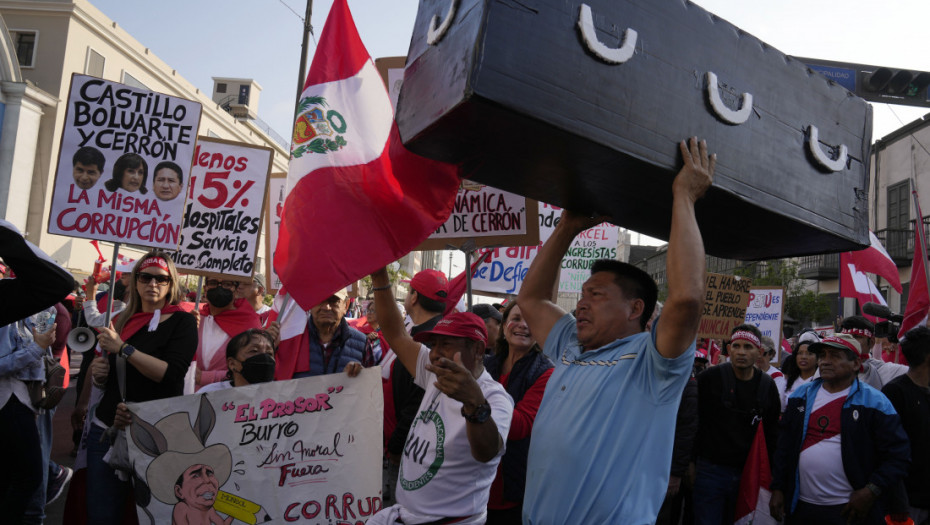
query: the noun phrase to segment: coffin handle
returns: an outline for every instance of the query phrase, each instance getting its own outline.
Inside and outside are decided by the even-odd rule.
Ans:
[[[587,4],[581,3],[578,24],[584,44],[594,55],[604,62],[610,64],[622,64],[631,58],[634,53],[637,37],[637,32],[630,28],[624,30],[622,46],[615,48],[610,48],[599,41],[595,29],[591,9]]]
[[[432,46],[439,42],[445,35],[454,20],[459,1],[460,0],[451,0],[448,10],[445,17],[440,24],[439,19],[439,15],[434,15],[431,20],[429,30],[427,36],[427,43]]]
[[[732,110],[723,103],[719,93],[717,76],[712,72],[708,71],[706,75],[708,95],[711,106],[717,116],[726,123],[734,125],[738,125],[747,121],[752,111],[753,97],[750,93],[742,93],[740,99],[740,110]]]
[[[836,160],[831,159],[822,149],[819,142],[819,133],[816,126],[810,125],[808,141],[809,149],[815,160],[819,165],[833,172],[843,171],[846,167],[848,158],[848,147],[844,144],[839,145],[839,154]]]

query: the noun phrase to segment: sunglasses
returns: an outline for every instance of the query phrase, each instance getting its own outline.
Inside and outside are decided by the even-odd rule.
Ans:
[[[168,275],[159,275],[147,273],[139,273],[136,277],[137,281],[143,284],[150,284],[153,280],[159,285],[163,285],[167,284],[171,282],[171,277]]]

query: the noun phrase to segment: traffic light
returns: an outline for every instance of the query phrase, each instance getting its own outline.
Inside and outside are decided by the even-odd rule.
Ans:
[[[795,57],[810,68],[851,91],[858,96],[870,101],[891,104],[930,107],[930,72],[918,71],[880,66],[830,61],[810,58]]]
[[[894,103],[894,100],[902,98],[909,99],[926,103],[928,99],[928,87],[930,87],[930,72],[913,71],[901,69],[894,69],[886,67],[879,67],[871,71],[867,70],[860,70],[860,86],[864,94],[859,94],[864,98],[881,102]],[[865,94],[871,95],[876,98],[871,98]]]

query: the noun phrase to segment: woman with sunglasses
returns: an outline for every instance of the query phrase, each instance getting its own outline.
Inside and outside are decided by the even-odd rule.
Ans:
[[[124,502],[130,494],[131,483],[121,481],[103,459],[110,445],[107,439],[101,440],[107,427],[125,428],[131,421],[130,413],[122,401],[116,368],[116,357],[125,358],[125,401],[142,402],[182,395],[184,376],[193,358],[197,344],[197,327],[193,316],[185,312],[177,305],[181,298],[175,264],[166,254],[151,251],[141,258],[133,268],[128,306],[116,319],[111,328],[101,328],[97,341],[105,355],[94,359],[91,369],[94,384],[105,391],[93,415],[87,441],[87,514],[89,523],[99,524],[122,523]]]

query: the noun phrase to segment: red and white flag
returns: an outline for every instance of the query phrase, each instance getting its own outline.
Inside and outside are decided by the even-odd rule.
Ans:
[[[858,300],[860,307],[866,303],[871,302],[886,305],[888,304],[874,283],[858,265],[854,263],[850,252],[845,252],[840,254],[840,293],[841,297],[845,297],[854,298]],[[879,322],[876,318],[867,314],[862,314],[873,322]]]
[[[770,515],[769,504],[771,493],[768,489],[772,479],[762,421],[757,426],[756,433],[742,473],[735,513],[735,525],[775,525],[779,523]]]
[[[865,249],[853,252],[847,252],[848,258],[856,267],[860,271],[875,274],[887,280],[892,287],[899,293],[903,290],[897,266],[874,233],[870,229],[869,233],[870,239],[870,246]]]
[[[413,155],[401,145],[386,88],[358,34],[346,0],[335,0],[323,29],[297,109],[287,184],[287,192],[274,259],[275,270],[291,296],[306,311],[336,291],[409,252],[446,220],[452,208],[460,180],[457,167]]]
[[[915,238],[908,299],[898,336],[899,339],[903,339],[907,331],[918,326],[926,325],[930,306],[930,293],[928,293],[927,274],[927,249],[923,232],[923,223],[919,200],[916,190],[912,191],[918,218],[915,229]]]
[[[449,315],[455,310],[456,306],[467,290],[467,280],[469,272],[473,275],[478,268],[486,259],[489,260],[493,254],[492,250],[479,255],[472,264],[469,271],[465,271],[463,271],[449,282],[449,293],[446,302],[446,307],[443,315]]]

